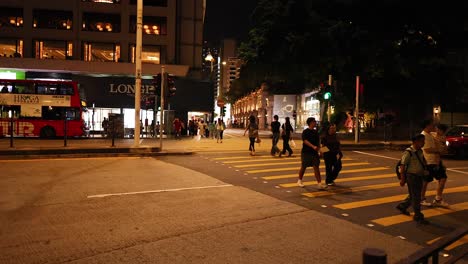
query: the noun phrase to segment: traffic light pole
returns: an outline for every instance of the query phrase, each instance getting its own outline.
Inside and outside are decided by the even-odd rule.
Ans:
[[[163,140],[162,142],[163,136],[163,120],[164,108],[165,100],[164,102],[165,94],[164,95],[165,87],[165,67],[163,66],[161,66],[161,84],[160,86],[161,90],[160,95],[161,93],[161,104],[160,123],[160,127],[159,131],[160,135],[160,151],[162,151],[163,145]]]

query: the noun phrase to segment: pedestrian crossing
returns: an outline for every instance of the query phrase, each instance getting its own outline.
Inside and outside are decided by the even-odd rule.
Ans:
[[[369,214],[364,217],[368,226],[378,225],[381,229],[414,222],[411,216],[401,215],[394,207],[399,202],[405,199],[407,195],[407,188],[402,188],[396,178],[392,162],[387,161],[388,165],[377,164],[361,159],[358,155],[342,158],[342,169],[338,177],[335,181],[336,186],[331,186],[326,190],[318,190],[312,168],[307,168],[303,181],[305,188],[300,188],[296,183],[301,162],[299,156],[277,158],[267,154],[254,156],[240,155],[233,153],[226,153],[221,156],[211,156],[210,160],[223,164],[236,171],[240,171],[245,176],[250,176],[254,179],[259,179],[266,183],[271,183],[276,191],[294,192],[304,199],[320,199],[316,202],[330,204],[321,207],[333,208],[329,210],[338,210],[337,213],[358,210],[379,210],[378,217],[371,217],[375,214]],[[444,196],[454,195],[453,202],[449,208],[434,207],[436,208],[423,207],[423,213],[427,219],[437,221],[438,217],[449,217],[454,214],[465,213],[468,209],[468,202],[462,199],[468,196],[468,186],[455,186],[451,185],[444,190]],[[432,184],[432,188],[428,188],[426,196],[433,197],[436,193],[435,188],[436,184]],[[323,182],[325,178],[325,165],[321,159],[320,169]],[[468,239],[464,238],[456,242],[458,247],[467,245]],[[382,213],[387,214],[382,217]]]

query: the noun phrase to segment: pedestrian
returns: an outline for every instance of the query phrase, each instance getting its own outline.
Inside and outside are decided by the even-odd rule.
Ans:
[[[173,122],[174,131],[175,135],[175,139],[181,139],[181,135],[182,125],[181,120],[180,122],[179,118],[175,118]]]
[[[218,118],[218,120],[216,124],[216,128],[217,144],[219,140],[221,144],[223,140],[223,133],[225,129],[225,125],[223,120],[220,118]]]
[[[195,136],[196,132],[196,125],[194,120],[192,119],[190,120],[189,121],[189,125],[188,123],[189,131],[189,135],[193,137],[192,138]]]
[[[255,116],[251,115],[249,118],[249,122],[246,127],[246,129],[244,132],[244,137],[247,131],[249,132],[248,137],[249,135],[249,147],[250,155],[254,156],[255,154],[255,140],[259,137],[258,130],[258,126],[256,122]]]
[[[342,164],[341,160],[343,156],[341,149],[341,145],[336,133],[336,124],[331,123],[326,130],[326,132],[323,136],[321,140],[322,147],[321,148],[323,154],[323,158],[325,162],[326,172],[326,183],[329,187],[335,185],[335,181],[338,175],[342,168]]]
[[[278,115],[274,115],[273,119],[275,120],[271,122],[271,123],[272,141],[271,155],[274,156],[278,153],[278,154],[281,152],[277,145],[280,137],[280,129],[281,125],[279,121],[277,120],[279,119]]]
[[[108,133],[109,123],[108,119],[105,116],[102,122],[103,133],[102,135],[103,137],[107,137]]]
[[[443,151],[440,146],[437,142],[432,133],[436,133],[436,129],[432,119],[428,119],[423,122],[423,131],[421,132],[425,137],[425,144],[423,150],[424,157],[427,161],[427,165],[430,175],[424,178],[422,189],[421,205],[428,206],[436,206],[447,207],[450,205],[442,199],[443,190],[444,190],[447,179],[446,168],[443,166],[441,158],[441,151]],[[439,182],[438,183],[435,199],[431,202],[427,201],[425,196],[428,184],[435,179]]]
[[[160,122],[158,121],[156,122],[155,131],[156,135],[159,135],[160,133]]]
[[[208,130],[209,128],[209,135],[213,140],[215,137],[216,128],[217,122],[216,121],[209,123]]]
[[[401,176],[400,181],[400,186],[404,187],[406,183],[408,186],[408,194],[409,194],[405,200],[398,204],[396,208],[403,214],[409,216],[410,214],[407,209],[412,206],[414,213],[413,219],[420,224],[428,224],[429,222],[423,218],[424,216],[421,211],[421,198],[423,183],[423,178],[430,173],[425,169],[426,163],[423,154],[422,148],[425,143],[425,136],[422,134],[418,134],[412,138],[412,145],[402,154],[400,169]]]
[[[297,183],[300,187],[304,187],[303,178],[305,171],[307,167],[313,167],[314,171],[314,175],[316,179],[319,189],[327,189],[328,186],[326,184],[322,184],[320,172],[319,168],[320,160],[319,154],[320,148],[320,140],[318,132],[316,129],[316,121],[314,117],[309,117],[306,122],[308,126],[302,133],[303,146],[301,153],[301,166]]]
[[[281,127],[282,129],[281,136],[283,140],[283,148],[279,155],[280,157],[288,152],[288,157],[292,156],[293,152],[289,144],[289,142],[292,138],[291,139],[291,134],[293,131],[292,125],[291,125],[289,116],[285,118],[285,122]]]
[[[150,136],[153,137],[155,136],[155,129],[154,131],[155,127],[155,122],[154,118],[151,122],[150,127],[149,125],[150,132]]]

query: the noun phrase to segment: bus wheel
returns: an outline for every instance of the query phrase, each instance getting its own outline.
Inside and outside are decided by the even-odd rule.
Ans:
[[[56,132],[55,132],[54,128],[53,128],[49,126],[46,126],[42,128],[40,132],[40,137],[43,138],[54,138],[56,136]]]

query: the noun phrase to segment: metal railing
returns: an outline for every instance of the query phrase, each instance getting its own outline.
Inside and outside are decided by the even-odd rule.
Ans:
[[[456,241],[468,234],[468,227],[462,227],[457,229],[428,246],[421,249],[417,251],[405,258],[398,261],[394,264],[428,264],[430,259],[432,262],[432,264],[439,264],[439,253],[445,248]],[[363,264],[387,264],[387,255],[383,250],[379,249],[368,248],[363,251]],[[459,260],[468,254],[468,248],[463,248],[461,251],[447,259],[442,263],[447,264],[455,263]]]

